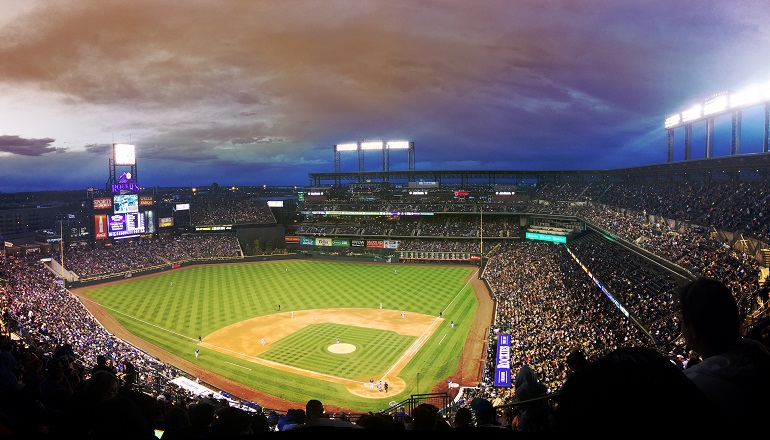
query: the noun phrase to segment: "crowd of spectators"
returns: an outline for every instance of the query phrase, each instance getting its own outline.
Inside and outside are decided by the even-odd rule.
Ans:
[[[296,231],[297,235],[320,236],[372,236],[393,238],[398,237],[436,237],[451,238],[460,237],[477,238],[484,237],[505,238],[516,237],[520,235],[521,228],[517,219],[513,220],[504,216],[490,216],[482,218],[483,214],[469,217],[454,215],[444,215],[417,217],[407,216],[394,216],[390,217],[374,216],[344,216],[333,219],[309,219],[299,226]]]
[[[667,273],[598,234],[586,232],[565,246],[531,241],[505,241],[485,250],[488,260],[483,275],[496,304],[494,321],[487,334],[486,367],[479,387],[465,389],[458,403],[466,408],[479,398],[499,406],[517,401],[516,389],[493,387],[497,333],[510,333],[512,342],[511,371],[517,372],[527,366],[549,394],[558,392],[571,374],[570,355],[582,352],[589,362],[604,357],[621,347],[653,347],[668,356],[688,355],[681,338],[673,293],[678,282]],[[0,266],[4,318],[30,345],[4,334],[1,350],[12,354],[14,365],[2,365],[3,383],[2,426],[17,432],[44,431],[58,426],[73,395],[88,388],[97,357],[104,356],[107,365],[124,378],[118,393],[140,392],[153,395],[151,425],[167,427],[173,423],[171,407],[181,407],[190,422],[197,410],[211,404],[224,408],[235,407],[264,417],[250,416],[249,430],[274,429],[280,416],[261,412],[257,403],[215,398],[203,399],[173,385],[171,379],[181,372],[108,333],[36,257],[11,259]],[[400,205],[379,202],[377,210],[456,212],[545,212],[578,217],[675,264],[695,275],[709,276],[724,281],[746,313],[766,304],[761,295],[759,262],[721,240],[715,230],[740,231],[765,242],[770,235],[763,205],[770,192],[765,182],[723,184],[643,185],[552,184],[546,185],[525,206],[488,203],[474,204],[458,202]],[[182,238],[123,241],[106,248],[68,248],[64,254],[67,268],[82,278],[108,275],[193,259],[233,258],[240,252],[234,236],[191,236]],[[482,221],[476,218],[427,216],[358,219],[341,223],[309,224],[301,232],[315,234],[391,234],[395,231],[435,237],[400,240],[399,249],[445,252],[480,252],[476,240],[457,240],[453,237],[475,237]],[[195,219],[202,223],[251,222],[260,215],[250,210],[246,220],[217,212],[231,207],[210,202]],[[520,235],[519,222],[502,216],[484,220],[484,233]],[[607,296],[608,292],[630,313],[627,317]],[[242,414],[231,414],[231,420],[244,424]],[[363,202],[358,208],[368,210],[375,206]],[[351,209],[342,203],[333,209]],[[126,388],[126,377],[134,377]]]
[[[143,351],[109,333],[87,310],[78,299],[57,282],[55,275],[40,261],[39,256],[10,259],[0,266],[0,277],[4,282],[0,290],[3,313],[2,351],[11,354],[13,362],[6,364],[6,357],[1,363],[0,400],[3,404],[0,413],[5,418],[0,424],[16,433],[40,433],[64,421],[64,412],[78,388],[86,387],[94,368],[112,370],[122,379],[121,383],[135,392],[154,396],[163,396],[163,400],[190,403],[202,397],[172,383],[171,381],[182,373],[176,367],[162,362]],[[212,389],[211,393],[203,397],[227,401],[228,405],[250,408],[257,405],[252,402],[241,401],[225,392],[218,392]]]
[[[237,237],[231,235],[198,235],[169,238],[143,238],[135,240],[117,240],[111,246],[105,247],[70,246],[64,250],[65,269],[74,274],[80,279],[86,279],[102,276],[113,276],[118,274],[194,260],[209,260],[241,257],[242,253]],[[61,264],[61,255],[54,253],[53,257]]]
[[[243,199],[198,198],[190,204],[190,223],[194,225],[255,224],[275,224],[276,220],[266,202],[262,200],[254,200],[249,198]]]

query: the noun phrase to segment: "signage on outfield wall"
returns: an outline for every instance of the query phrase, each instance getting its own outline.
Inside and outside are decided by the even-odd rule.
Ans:
[[[371,248],[384,248],[384,241],[382,240],[367,240],[366,243],[366,247]]]
[[[284,239],[285,243],[300,243],[300,237],[298,236],[285,236]]]
[[[351,247],[366,247],[366,240],[354,239],[349,243],[351,243]]]
[[[317,247],[318,246],[332,246],[332,239],[330,238],[319,237],[315,239]]]
[[[154,204],[154,200],[153,196],[149,195],[140,195],[139,198],[139,206],[153,206]]]
[[[511,363],[511,359],[510,346],[511,338],[510,334],[499,333],[498,336],[496,356],[495,366],[494,387],[511,387],[511,371],[510,367]]]
[[[301,237],[300,242],[301,245],[315,245],[315,239],[311,237]]]
[[[399,240],[384,240],[383,243],[383,247],[389,249],[397,249],[399,244]]]
[[[346,239],[332,239],[332,246],[350,247],[350,241]]]

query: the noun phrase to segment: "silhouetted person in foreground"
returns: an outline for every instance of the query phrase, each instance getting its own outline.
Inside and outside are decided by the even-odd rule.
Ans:
[[[679,303],[682,333],[689,348],[695,350],[703,359],[698,364],[684,370],[684,374],[698,387],[719,410],[726,424],[733,425],[737,429],[749,431],[766,426],[765,418],[770,414],[770,354],[764,345],[755,340],[742,337],[739,309],[732,293],[722,281],[709,278],[700,278],[685,285],[679,292]]]
[[[453,428],[458,429],[468,429],[473,427],[473,415],[470,409],[466,407],[460,407],[456,412],[454,418],[453,424]]]
[[[555,434],[575,436],[579,434],[616,436],[621,435],[648,435],[671,434],[671,427],[678,427],[693,437],[717,432],[724,427],[715,408],[698,388],[664,355],[648,348],[638,347],[621,347],[587,365],[568,378],[561,389],[556,410]]]
[[[482,398],[476,398],[471,401],[470,405],[475,413],[476,422],[475,429],[484,429],[505,430],[512,431],[498,421],[497,418],[496,410],[490,401]]]
[[[299,424],[289,429],[291,431],[313,429],[339,428],[356,429],[364,429],[362,427],[347,421],[336,419],[332,419],[326,416],[324,407],[321,401],[316,399],[310,399],[306,404],[305,411],[305,418],[303,424]]]
[[[221,438],[244,437],[253,433],[252,428],[252,417],[250,413],[240,408],[232,406],[228,406],[217,411],[215,419],[213,422],[211,431],[214,438]]]
[[[411,430],[416,431],[438,430],[451,429],[451,424],[439,413],[439,409],[435,405],[428,403],[421,403],[414,408],[411,413],[413,420],[413,422]]]
[[[536,372],[528,365],[523,365],[516,374],[514,385],[515,385],[515,401],[520,402],[527,402],[518,404],[519,420],[517,429],[521,431],[534,432],[548,432],[551,428],[551,409],[550,404],[547,398],[540,398],[548,394],[548,390],[546,386],[538,380]]]

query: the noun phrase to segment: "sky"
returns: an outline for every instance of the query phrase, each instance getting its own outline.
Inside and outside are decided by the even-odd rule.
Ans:
[[[122,1],[0,0],[0,185],[0,192],[104,188],[109,179],[111,147],[114,143],[136,144],[137,179],[140,186],[310,186],[309,174],[335,172],[334,144],[381,140],[414,142],[414,170],[605,170],[667,162],[666,118],[718,93],[770,82],[770,3],[765,0],[620,0],[142,0]],[[742,153],[761,152],[762,112],[746,111],[743,122]],[[729,155],[729,127],[719,120],[715,155]],[[408,152],[394,150],[390,154],[389,170],[408,170]],[[340,152],[340,172],[359,171],[358,155]],[[382,154],[364,154],[363,171],[382,171]],[[683,131],[674,131],[676,160],[683,160]],[[694,155],[699,154],[700,127],[694,126]]]

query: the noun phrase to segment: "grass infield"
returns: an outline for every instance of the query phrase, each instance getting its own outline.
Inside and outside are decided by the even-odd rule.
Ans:
[[[326,403],[363,412],[378,411],[413,394],[426,393],[455,371],[477,307],[475,295],[467,279],[476,272],[476,267],[380,264],[300,260],[271,262],[201,265],[139,278],[120,283],[87,287],[82,293],[104,307],[131,333],[173,354],[247,386],[290,401],[306,402],[310,395]],[[247,344],[237,350],[221,349],[224,344],[220,338],[215,346],[206,343],[208,337],[258,318],[268,319],[277,316],[308,314],[325,309],[336,309],[333,321],[313,323],[274,341],[269,334],[239,335]],[[343,309],[369,309],[366,313],[399,315],[405,311],[405,321],[425,314],[437,326],[417,352],[408,350],[421,337],[397,332],[392,329],[351,322]],[[400,392],[363,397],[349,391],[355,384],[385,376],[399,359],[407,362],[397,377],[405,386]],[[352,352],[340,353],[329,350],[338,338],[355,348]],[[341,378],[342,383],[328,380],[324,376]],[[261,344],[260,337],[268,339],[267,347]],[[292,372],[275,366],[291,366]],[[195,349],[200,349],[200,357],[195,357]],[[298,370],[319,374],[300,374]],[[198,342],[198,335],[203,337],[203,345]]]

